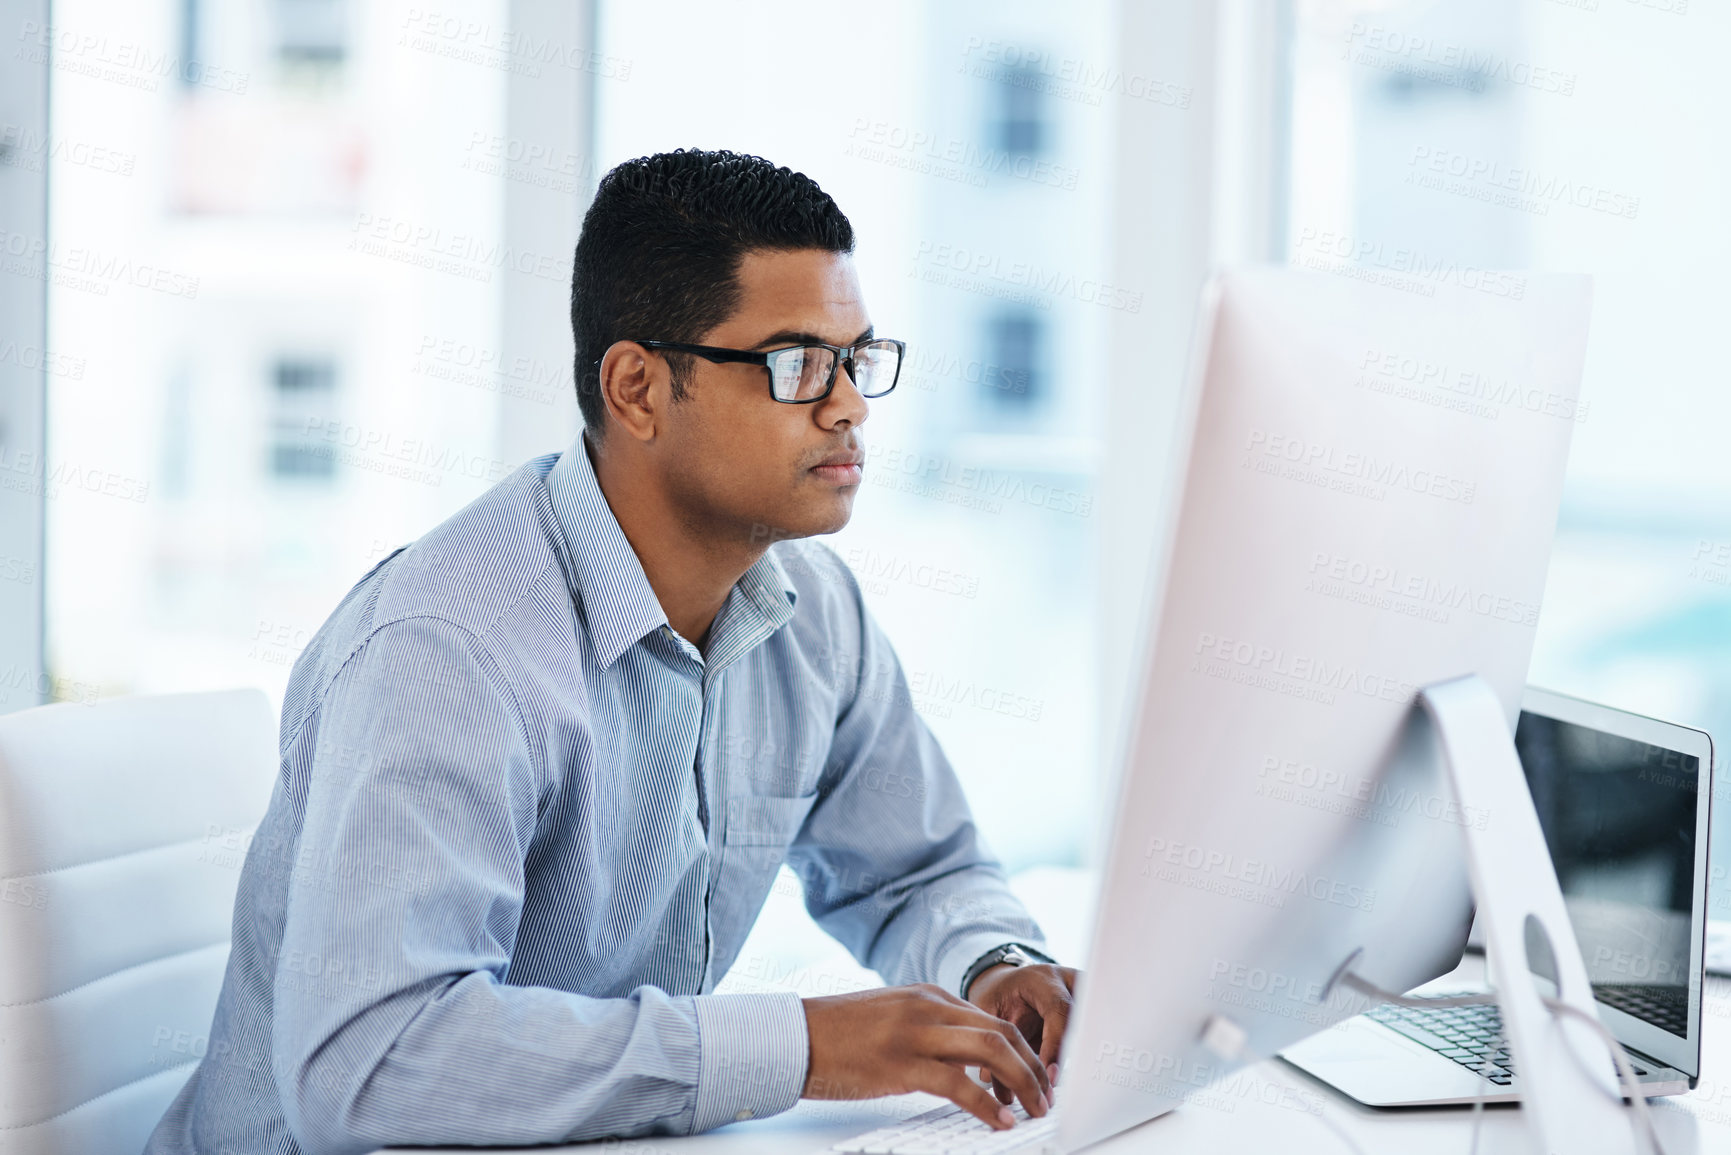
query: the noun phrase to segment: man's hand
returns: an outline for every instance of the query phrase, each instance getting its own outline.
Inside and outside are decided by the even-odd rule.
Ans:
[[[1023,966],[996,965],[980,973],[968,987],[968,1000],[997,1018],[1013,1024],[1038,1055],[1051,1083],[1056,1081],[1061,1044],[1073,1006],[1075,984],[1078,972],[1072,968],[1038,964]],[[1010,1102],[1010,1090],[994,1077],[993,1086],[1000,1102]]]
[[[1003,1105],[1018,1097],[1031,1116],[1043,1116],[1049,1108],[1051,1085],[1045,1068],[1017,1027],[933,985],[921,984],[803,1000],[810,1043],[810,1061],[802,1097],[816,1099],[861,1099],[923,1090],[949,1099],[997,1130],[1013,1126],[1014,1116],[965,1071],[976,1066],[989,1073]]]

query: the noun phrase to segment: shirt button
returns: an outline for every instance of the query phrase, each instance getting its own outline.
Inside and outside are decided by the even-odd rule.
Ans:
[[[754,1112],[749,1109],[740,1109],[735,1116],[735,1120],[743,1122],[753,1118]]]

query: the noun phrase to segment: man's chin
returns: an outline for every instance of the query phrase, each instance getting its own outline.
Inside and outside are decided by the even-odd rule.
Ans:
[[[830,502],[831,508],[821,527],[813,530],[812,535],[832,534],[838,532],[846,526],[850,520],[855,497],[859,488],[858,484],[834,491]]]
[[[854,486],[847,490],[833,492],[824,502],[808,503],[796,515],[784,514],[774,519],[767,519],[751,524],[751,540],[756,544],[772,544],[777,541],[805,538],[836,533],[845,527],[851,519]]]

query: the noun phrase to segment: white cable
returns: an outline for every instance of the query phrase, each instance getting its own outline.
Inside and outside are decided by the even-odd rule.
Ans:
[[[1399,1006],[1418,1009],[1443,1009],[1468,1006],[1497,1004],[1499,1000],[1494,992],[1470,995],[1442,997],[1414,997],[1391,993],[1370,983],[1353,973],[1347,972],[1340,977],[1339,983],[1367,997]]]
[[[1543,998],[1544,1005],[1555,1015],[1566,1015],[1588,1025],[1611,1053],[1618,1073],[1619,1083],[1636,1119],[1633,1128],[1637,1136],[1644,1137],[1653,1155],[1665,1155],[1648,1106],[1648,1100],[1639,1083],[1625,1049],[1610,1031],[1594,1016],[1572,1005],[1556,999]],[[1495,993],[1441,998],[1416,998],[1385,991],[1349,971],[1340,976],[1339,983],[1363,995],[1400,1006],[1421,1009],[1444,1008],[1495,1003],[1499,1001]],[[1479,1119],[1475,1116],[1472,1149],[1476,1151]],[[1483,1112],[1483,1089],[1475,1102],[1475,1112]]]
[[[1665,1155],[1648,1104],[1648,1097],[1641,1088],[1625,1049],[1615,1037],[1596,1017],[1570,1004],[1555,999],[1545,998],[1544,1003],[1555,1014],[1569,1016],[1589,1026],[1611,1052],[1617,1067],[1623,1092],[1636,1116],[1654,1155]]]
[[[1482,1078],[1474,1097],[1472,1112],[1472,1125],[1470,1136],[1468,1155],[1477,1155],[1487,1097],[1486,1085],[1489,1081],[1487,1071],[1491,1063],[1492,1053],[1487,1053],[1481,1060],[1477,1072]],[[1499,1047],[1506,1042],[1506,1034],[1502,1029],[1500,1015],[1498,1021],[1497,1040]]]
[[[1496,1004],[1498,1000],[1494,993],[1459,996],[1417,998],[1388,992],[1367,982],[1348,970],[1340,976],[1339,983],[1363,995],[1399,1006],[1418,1009],[1442,1009],[1467,1006]],[[1489,1061],[1488,1055],[1475,1072],[1482,1078],[1472,1104],[1472,1125],[1468,1155],[1476,1155],[1487,1098],[1486,1071]],[[1502,1031],[1499,1016],[1499,1042],[1507,1037]]]

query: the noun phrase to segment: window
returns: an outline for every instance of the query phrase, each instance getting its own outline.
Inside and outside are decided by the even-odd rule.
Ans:
[[[181,64],[179,75],[182,88],[193,89],[197,82],[196,72],[190,64],[201,59],[202,8],[205,0],[181,0],[180,10],[180,50]]]
[[[273,412],[270,442],[269,467],[273,477],[283,480],[316,480],[328,483],[335,475],[336,460],[329,445],[323,444],[317,433],[328,426],[335,397],[336,369],[332,361],[316,359],[286,359],[275,362],[273,377]]]
[[[1374,262],[1398,251],[1432,269],[1464,266],[1593,272],[1595,284],[1588,359],[1530,678],[1538,686],[1708,729],[1723,746],[1731,732],[1731,524],[1724,515],[1731,463],[1720,442],[1731,421],[1731,395],[1719,385],[1721,270],[1731,259],[1731,222],[1719,204],[1731,167],[1723,151],[1698,147],[1718,132],[1726,96],[1721,11],[1701,6],[1542,3],[1385,6],[1370,14],[1315,0],[1300,0],[1293,41],[1292,172],[1289,233],[1293,260],[1333,260],[1347,248]],[[1719,831],[1712,841],[1715,878],[1731,867],[1731,782],[1715,798]],[[1715,918],[1731,917],[1731,890],[1712,891]]]
[[[1044,117],[1043,85],[1051,80],[1031,64],[1018,63],[1000,69],[997,74],[996,146],[1012,154],[1036,156],[1043,152],[1046,144],[1047,127]]]
[[[275,13],[277,28],[277,54],[285,62],[339,63],[346,57],[346,0],[275,0]]]
[[[989,358],[980,376],[979,403],[991,410],[1022,413],[1038,407],[1043,382],[1040,374],[1045,342],[1045,326],[1039,317],[1025,312],[1010,312],[993,316],[988,325]]]
[[[159,493],[166,499],[183,500],[193,487],[191,461],[193,455],[191,382],[187,371],[183,367],[166,372],[160,436],[160,463],[158,469],[161,479]]]
[[[522,235],[506,245],[505,190],[542,175],[515,161],[506,120],[506,84],[575,85],[576,71],[517,59],[505,0],[476,0],[455,32],[426,7],[345,4],[331,0],[198,0],[143,6],[120,0],[56,0],[53,15],[60,41],[127,46],[99,68],[55,67],[49,216],[55,252],[76,255],[48,284],[48,342],[81,370],[49,376],[48,459],[115,476],[108,489],[48,502],[46,647],[51,684],[90,687],[106,696],[256,685],[279,699],[301,646],[381,552],[423,534],[509,470],[498,440],[506,400],[529,390],[510,376],[518,353],[501,338],[503,288],[514,284],[524,314],[562,316],[569,289],[562,277],[517,276],[510,259],[535,268],[549,246]],[[531,405],[544,429],[560,428],[568,398],[551,374]],[[471,24],[492,39],[482,61],[451,50]],[[532,134],[537,148],[568,156],[575,147],[552,130]],[[584,190],[573,183],[559,195],[574,221]],[[556,106],[566,93],[530,88],[537,106]]]

